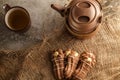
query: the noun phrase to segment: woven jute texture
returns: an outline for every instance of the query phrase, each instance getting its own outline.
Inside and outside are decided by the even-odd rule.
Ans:
[[[86,80],[120,80],[120,19],[119,21],[120,17],[119,15],[120,11],[120,0],[106,0],[102,1],[101,1],[103,8],[103,12],[104,14],[102,24],[101,24],[99,32],[93,37],[90,39],[82,41],[78,39],[77,39],[68,32],[65,27],[64,24],[58,27],[55,27],[48,35],[44,29],[42,33],[42,38],[43,38],[38,44],[33,46],[33,47],[28,49],[24,51],[9,51],[1,50],[0,53],[0,80],[57,80],[54,78],[52,65],[50,57],[53,51],[59,48],[63,49],[64,50],[69,49],[69,48],[77,51],[81,54],[84,51],[88,51],[92,52],[96,55],[97,59],[97,62],[95,67],[90,71],[85,79]],[[57,26],[57,24],[54,25]]]

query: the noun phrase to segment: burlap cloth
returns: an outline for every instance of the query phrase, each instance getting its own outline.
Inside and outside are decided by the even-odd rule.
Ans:
[[[95,67],[89,73],[85,80],[120,80],[120,26],[119,16],[117,12],[118,12],[118,8],[115,8],[112,13],[111,11],[113,10],[110,8],[105,6],[110,4],[106,4],[104,5],[103,4],[104,10],[105,11],[110,11],[106,13],[104,12],[104,18],[102,23],[101,28],[97,34],[93,37],[90,39],[82,41],[78,39],[74,38],[74,36],[71,36],[67,31],[64,26],[64,24],[61,26],[56,28],[48,34],[44,34],[47,32],[44,32],[42,36],[43,38],[43,40],[41,41],[36,45],[31,48],[28,49],[23,51],[7,51],[1,50],[0,53],[0,80],[55,80],[52,69],[52,65],[50,59],[51,52],[59,48],[65,50],[69,48],[73,49],[79,52],[80,53],[87,50],[92,52],[96,55],[97,59],[97,63]],[[110,0],[111,2],[114,1],[118,1],[116,0]],[[111,9],[111,10],[107,10],[110,9]],[[114,7],[114,3],[113,6]]]

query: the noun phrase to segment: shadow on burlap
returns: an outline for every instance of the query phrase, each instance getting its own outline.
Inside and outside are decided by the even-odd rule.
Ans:
[[[54,29],[51,33],[47,34],[44,33],[47,33],[43,30],[42,34],[43,40],[38,44],[26,50],[22,51],[6,51],[2,50],[0,53],[0,80],[55,80],[52,69],[52,65],[51,63],[50,56],[52,52],[53,51],[59,48],[65,50],[69,48],[73,49],[77,51],[81,54],[83,51],[87,51],[94,52],[97,58],[97,63],[95,67],[89,72],[85,80],[120,80],[120,53],[119,55],[120,49],[120,24],[119,17],[117,9],[116,9],[115,13],[113,9],[113,12],[110,11],[114,8],[103,6],[104,16],[100,31],[93,37],[90,39],[82,41],[78,39],[75,38],[69,34],[65,28],[64,23],[63,25],[59,27]],[[111,3],[106,3],[106,5],[109,5]],[[105,13],[107,9],[107,11],[109,12]]]

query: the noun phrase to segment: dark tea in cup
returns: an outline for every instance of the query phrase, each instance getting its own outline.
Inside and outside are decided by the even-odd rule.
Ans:
[[[8,28],[12,30],[17,31],[25,29],[29,27],[30,27],[30,17],[28,12],[26,12],[28,11],[23,8],[18,6],[14,7],[11,7],[7,4],[6,3],[3,7],[5,10],[5,23]]]

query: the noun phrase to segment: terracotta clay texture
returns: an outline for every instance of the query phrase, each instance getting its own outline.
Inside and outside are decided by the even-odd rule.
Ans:
[[[72,0],[70,4],[66,7],[63,7],[56,4],[52,4],[51,7],[57,11],[64,17],[66,18],[66,24],[67,24],[66,26],[70,33],[79,38],[84,39],[85,39],[94,35],[95,35],[95,33],[99,30],[97,29],[102,20],[102,11],[101,13],[102,8],[100,3],[96,0]]]

